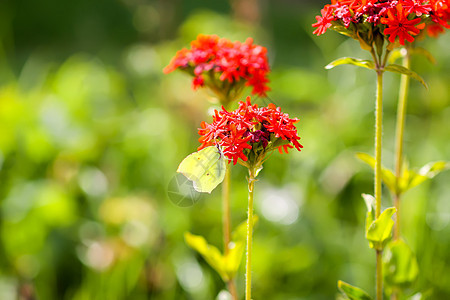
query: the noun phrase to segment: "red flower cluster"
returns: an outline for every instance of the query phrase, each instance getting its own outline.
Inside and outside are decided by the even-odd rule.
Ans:
[[[404,45],[404,41],[412,42],[414,38],[425,26],[425,22],[430,24],[428,32],[433,33],[443,31],[443,27],[450,28],[450,0],[344,0],[340,1],[336,0],[332,0],[331,4],[325,6],[321,11],[321,16],[316,16],[317,22],[311,26],[318,28],[313,33],[319,35],[325,33],[328,28],[336,26],[345,28],[342,32],[348,31],[347,34],[353,37],[358,37],[358,25],[368,25],[374,28],[378,27],[380,32],[386,37],[389,37],[389,42],[394,43],[398,36],[400,44]]]
[[[202,144],[199,148],[199,150],[208,146],[216,145],[220,146],[225,156],[236,164],[238,159],[246,162],[251,152],[255,153],[255,157],[264,157],[265,153],[278,148],[281,154],[283,149],[287,153],[289,148],[295,148],[300,151],[303,146],[297,141],[301,139],[297,134],[297,129],[294,124],[299,121],[297,118],[291,119],[288,114],[283,113],[280,108],[271,103],[266,107],[258,108],[258,105],[252,105],[249,97],[247,97],[246,102],[241,101],[237,110],[228,113],[223,107],[220,112],[216,110],[211,124],[204,122],[201,123],[201,127],[198,132],[202,136],[198,139]]]
[[[269,91],[267,74],[269,70],[268,60],[266,55],[267,49],[261,46],[253,44],[253,40],[249,38],[243,43],[238,41],[232,42],[224,38],[220,38],[215,35],[199,35],[196,40],[192,41],[190,50],[184,48],[177,53],[168,66],[163,69],[164,73],[169,73],[179,68],[190,72],[194,75],[193,86],[194,89],[205,85],[205,75],[210,76],[208,79],[213,81],[216,80],[215,74],[218,74],[218,80],[223,82],[227,81],[232,84],[241,80],[246,81],[246,85],[253,87],[252,93],[262,96],[266,96],[266,92]]]

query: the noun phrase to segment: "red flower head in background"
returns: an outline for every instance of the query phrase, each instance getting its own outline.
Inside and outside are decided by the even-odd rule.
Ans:
[[[239,161],[243,165],[253,164],[255,165],[262,164],[265,158],[265,154],[277,149],[282,153],[283,148],[287,154],[289,148],[295,148],[300,151],[303,146],[298,142],[300,138],[297,134],[297,129],[295,125],[299,120],[295,118],[291,119],[288,114],[281,112],[281,109],[273,104],[259,108],[257,104],[252,105],[249,96],[245,102],[241,101],[237,110],[229,112],[223,108],[220,112],[216,110],[211,124],[202,121],[201,127],[198,132],[202,136],[198,139],[202,144],[199,149],[214,145],[219,146],[227,158],[235,164]]]
[[[168,66],[163,69],[164,73],[169,73],[177,69],[185,71],[194,76],[192,84],[193,89],[205,86],[209,87],[218,97],[222,104],[227,104],[238,97],[244,86],[253,86],[252,94],[262,96],[266,96],[266,92],[271,89],[266,85],[269,81],[267,75],[270,70],[267,57],[267,48],[253,44],[253,40],[249,38],[243,43],[237,41],[233,42],[224,38],[220,38],[216,35],[204,35],[200,34],[197,39],[191,42],[191,50],[183,49],[178,51]]]
[[[321,16],[316,16],[317,22],[311,26],[318,28],[313,33],[319,35],[324,33],[330,28],[360,41],[362,48],[369,50],[376,41],[379,36],[391,43],[390,48],[396,47],[397,36],[400,44],[405,46],[405,40],[409,42],[413,42],[416,36],[428,25],[428,33],[434,36],[443,31],[443,28],[450,28],[449,24],[450,18],[450,0],[341,0],[343,1],[332,0],[331,4],[325,6],[321,11]]]

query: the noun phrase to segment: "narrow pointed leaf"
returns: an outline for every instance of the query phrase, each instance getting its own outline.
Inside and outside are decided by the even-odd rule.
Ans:
[[[382,167],[382,179],[384,183],[392,193],[395,193],[397,189],[396,184],[396,178],[393,172],[383,166]],[[359,153],[356,153],[357,158],[364,162],[374,169],[375,169],[375,159],[371,156],[365,153],[357,152]]]
[[[433,64],[436,64],[436,60],[432,54],[427,50],[425,48],[419,47],[414,47],[416,48],[412,48],[407,51],[405,48],[397,48],[390,52],[389,58],[388,60],[390,64],[396,63],[394,62],[400,58],[401,58],[405,57],[408,52],[412,55],[419,55],[424,57],[430,62]]]
[[[412,188],[422,183],[428,179],[432,178],[441,172],[450,168],[450,164],[447,162],[443,161],[439,161],[437,162],[433,162],[426,165],[421,168],[417,173],[413,171],[409,171],[413,174],[410,174],[408,183],[405,188],[405,190],[411,189]]]
[[[394,223],[392,217],[396,211],[396,208],[393,207],[385,209],[378,218],[374,221],[372,223],[369,227],[366,232],[366,237],[369,242],[370,247],[378,250],[382,250],[390,237]]]
[[[418,81],[427,89],[428,89],[428,87],[424,80],[416,73],[411,70],[400,65],[394,64],[390,64],[383,69],[386,71],[402,74],[409,76],[414,79]]]
[[[224,281],[225,282],[229,281],[230,279],[225,269],[225,264],[224,259],[222,255],[218,249],[214,246],[208,244],[206,240],[201,236],[194,235],[186,231],[185,236],[185,240],[188,245],[199,253],[213,269],[217,271]]]
[[[339,65],[348,64],[357,66],[369,69],[374,69],[375,66],[373,62],[369,60],[365,60],[352,58],[348,57],[343,57],[345,58],[340,58],[332,62],[326,66],[325,65],[325,69],[331,69]]]
[[[427,59],[433,64],[436,64],[436,60],[432,54],[427,50],[425,48],[419,47],[417,47],[410,50],[412,54],[415,54],[423,56]]]
[[[372,300],[372,298],[363,290],[359,288],[339,280],[338,283],[338,288],[343,295],[348,299],[353,300]]]
[[[395,63],[399,58],[403,58],[407,54],[407,50],[404,48],[396,48],[390,52],[388,62],[391,64]]]
[[[232,233],[232,240],[235,241],[243,240],[246,241],[247,225],[247,221],[244,221],[237,226]],[[253,226],[254,226],[258,223],[259,219],[258,215],[254,215],[253,218]]]

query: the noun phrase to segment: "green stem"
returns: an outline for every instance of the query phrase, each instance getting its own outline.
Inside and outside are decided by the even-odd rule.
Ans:
[[[229,246],[231,239],[231,224],[230,201],[230,187],[231,169],[229,163],[226,166],[226,171],[224,180],[222,184],[222,196],[223,202],[222,200],[223,208],[223,226],[224,248],[224,253],[226,256],[229,252]],[[238,300],[237,289],[233,278],[227,282],[228,291],[229,291],[231,295],[233,300]]]
[[[229,251],[229,247],[231,231],[230,210],[230,199],[229,195],[230,189],[230,179],[231,169],[228,163],[226,166],[226,171],[224,180],[222,184],[223,220],[223,224],[224,246],[224,254],[227,255]]]
[[[381,300],[383,299],[382,274],[382,250],[376,250],[376,298],[377,300]]]
[[[383,94],[382,96],[383,75],[383,71],[377,71],[377,82],[376,105],[375,112],[376,116],[375,125],[375,176],[374,185],[376,205],[375,216],[376,220],[380,216],[381,212],[381,182],[382,178],[381,174],[382,140],[382,103]]]
[[[397,112],[396,130],[395,149],[395,172],[397,184],[396,183],[397,188],[402,174],[403,150],[403,145],[407,100],[409,88],[410,77],[406,75],[401,75],[401,80],[400,84],[398,105]],[[400,194],[398,190],[394,196],[394,205],[397,209],[396,216],[396,220],[394,230],[394,239],[398,240],[400,237]],[[403,59],[403,66],[409,69],[410,67],[410,56],[408,51],[406,55]]]
[[[249,192],[248,197],[248,209],[247,232],[247,240],[246,263],[246,287],[245,300],[251,300],[251,265],[252,243],[253,221],[253,196],[254,182],[256,181],[255,176],[255,172],[254,168],[249,168],[248,189]]]
[[[375,176],[374,184],[376,208],[375,209],[375,220],[378,219],[381,213],[381,182],[382,178],[381,174],[382,142],[382,103],[383,94],[382,96],[383,80],[383,70],[377,69],[377,83],[376,104],[375,113],[376,117],[375,124],[375,171],[374,178]],[[376,299],[379,300],[383,299],[382,280],[382,265],[381,260],[382,250],[376,250]]]

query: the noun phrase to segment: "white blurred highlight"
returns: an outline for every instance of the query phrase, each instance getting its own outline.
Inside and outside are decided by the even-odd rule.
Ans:
[[[303,194],[297,186],[293,184],[278,188],[267,186],[262,189],[261,194],[261,198],[260,209],[263,217],[272,222],[273,222],[285,225],[290,225],[297,221],[299,217],[300,207],[303,201]]]
[[[180,283],[185,290],[194,293],[202,290],[205,284],[205,280],[203,272],[201,268],[197,262],[193,260],[187,259],[182,261],[178,262],[178,267],[177,265],[176,273]]]

